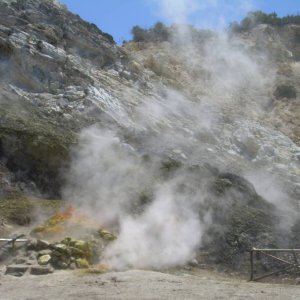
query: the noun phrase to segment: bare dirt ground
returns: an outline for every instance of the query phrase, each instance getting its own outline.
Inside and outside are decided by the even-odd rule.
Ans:
[[[244,280],[221,275],[210,271],[198,270],[194,273],[182,271],[173,274],[150,271],[134,270],[122,272],[113,272],[95,275],[86,275],[81,272],[63,271],[55,272],[54,274],[41,276],[26,275],[20,278],[7,275],[3,275],[2,269],[0,280],[0,300],[32,300],[55,299],[55,300],[76,299],[92,300],[95,299],[129,299],[127,300],[142,299],[206,299],[255,299],[260,300],[275,299],[285,300],[300,299],[300,287],[296,285],[261,283],[248,282]]]

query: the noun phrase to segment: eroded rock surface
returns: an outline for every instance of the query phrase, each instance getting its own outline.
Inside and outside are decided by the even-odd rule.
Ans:
[[[268,25],[259,25],[249,31],[230,36],[199,31],[198,39],[193,41],[180,37],[162,42],[127,43],[123,46],[117,46],[110,35],[71,13],[63,6],[52,0],[4,0],[0,4],[0,196],[8,198],[13,194],[32,194],[47,198],[61,198],[61,187],[67,182],[72,185],[73,193],[79,195],[82,190],[77,181],[65,176],[78,145],[87,145],[86,130],[79,136],[82,129],[93,126],[113,131],[123,148],[123,158],[137,157],[137,161],[147,169],[158,168],[148,179],[146,192],[141,186],[130,191],[132,198],[126,209],[134,214],[140,214],[152,200],[154,186],[171,181],[174,173],[185,172],[178,191],[192,197],[204,186],[204,191],[210,191],[209,196],[198,208],[200,216],[202,209],[213,210],[213,223],[208,230],[215,239],[206,241],[205,246],[217,254],[217,259],[239,265],[247,250],[254,244],[269,246],[288,245],[292,228],[297,232],[297,225],[300,192],[299,95],[300,91],[299,38],[300,26],[288,25],[278,29]],[[285,206],[266,187],[276,189],[277,181]],[[86,265],[85,261],[71,261],[69,256],[63,267]],[[44,253],[40,257],[41,264],[47,264],[50,253]],[[276,225],[279,215],[289,219]],[[28,218],[18,219],[24,225],[31,222]],[[80,178],[85,170],[80,169]]]

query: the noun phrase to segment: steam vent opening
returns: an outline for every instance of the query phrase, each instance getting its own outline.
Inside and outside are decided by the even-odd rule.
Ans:
[[[9,59],[13,52],[13,47],[11,45],[4,43],[0,43],[0,60],[5,60]]]
[[[96,1],[43,0],[1,0],[0,5],[0,257],[1,299],[63,299],[103,297],[109,299],[198,299],[241,298],[268,299],[300,299],[300,292],[289,284],[299,284],[300,240],[300,147],[299,54],[300,18],[293,1],[285,0],[285,11],[273,1],[251,1],[253,10],[241,0],[227,1],[176,0],[145,1]],[[49,275],[40,277],[41,284],[37,285],[30,279],[39,275]],[[263,282],[258,290],[256,281]]]
[[[285,84],[284,84],[277,86],[277,87],[274,93],[275,97],[279,99],[281,98],[294,99],[297,97],[297,91],[295,87],[291,85]]]

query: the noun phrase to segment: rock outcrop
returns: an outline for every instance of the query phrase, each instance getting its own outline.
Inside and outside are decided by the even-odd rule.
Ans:
[[[216,44],[220,47],[229,47],[226,41],[219,42],[215,35],[205,35],[197,46],[198,52],[192,51],[192,56],[183,56],[175,50],[171,42],[153,43],[129,43],[122,47],[118,47],[110,36],[100,30],[94,25],[84,21],[80,17],[68,12],[66,8],[54,1],[16,1],[1,1],[0,54],[1,97],[1,111],[0,154],[5,164],[14,174],[18,173],[17,181],[24,181],[29,186],[33,184],[42,192],[51,196],[58,196],[62,184],[61,169],[68,164],[70,147],[76,142],[76,133],[86,126],[97,123],[104,127],[118,126],[123,131],[137,131],[133,116],[139,104],[144,101],[156,103],[163,100],[166,90],[171,88],[178,90],[193,101],[204,102],[212,97],[221,97],[211,92],[218,74],[208,64],[209,60],[224,59],[225,64],[233,64],[229,59],[219,52],[209,55],[207,51]],[[259,96],[264,105],[269,105],[267,112],[258,118],[253,115],[259,105],[248,107],[247,113],[250,119],[260,122],[268,120],[267,126],[279,129],[298,143],[298,78],[297,54],[299,50],[296,42],[299,30],[297,26],[285,26],[279,33],[273,27],[260,25],[249,32],[237,37],[237,42],[248,51],[255,53],[271,52],[270,61],[275,61],[277,70],[275,85],[269,83],[261,87]],[[239,109],[240,103],[232,110],[233,103],[224,99],[226,104],[221,106],[226,114],[245,114],[245,110]],[[238,144],[252,160],[261,148],[253,142],[253,146]],[[251,92],[240,91],[240,101],[250,103]],[[223,97],[235,96],[227,94]],[[236,67],[229,65],[229,69]],[[275,149],[276,145],[269,145]]]
[[[2,1],[0,5],[1,22],[0,33],[1,121],[0,155],[10,170],[23,175],[15,180],[33,181],[41,191],[50,196],[57,196],[61,185],[62,179],[59,173],[61,166],[68,162],[70,146],[76,142],[76,133],[83,127],[96,122],[105,122],[106,117],[112,120],[113,116],[105,116],[106,108],[109,115],[109,109],[120,106],[117,99],[109,91],[114,90],[124,81],[125,88],[127,80],[118,75],[125,71],[123,63],[127,61],[127,54],[120,48],[116,46],[111,36],[100,31],[95,25],[85,22],[69,12],[65,8],[53,1]]]

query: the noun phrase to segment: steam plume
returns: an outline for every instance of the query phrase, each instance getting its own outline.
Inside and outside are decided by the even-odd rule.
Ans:
[[[189,173],[182,168],[169,179],[160,181],[160,158],[168,156],[179,161],[187,161],[191,164],[200,164],[209,163],[223,170],[245,170],[249,164],[249,154],[243,151],[240,142],[234,140],[233,136],[237,126],[263,117],[263,104],[267,101],[274,78],[273,68],[265,68],[262,57],[255,57],[240,45],[238,40],[231,39],[225,34],[218,33],[201,44],[195,42],[190,34],[189,39],[177,38],[177,43],[186,51],[178,52],[180,63],[188,70],[194,68],[201,76],[191,76],[188,83],[199,94],[196,98],[167,87],[157,86],[157,93],[153,96],[145,97],[127,118],[131,118],[131,122],[123,121],[134,125],[130,129],[139,142],[128,145],[119,130],[107,130],[94,127],[82,131],[79,147],[75,152],[69,176],[69,182],[64,191],[65,198],[70,199],[102,222],[104,226],[115,226],[119,232],[119,238],[107,248],[104,258],[114,268],[140,267],[138,268],[165,267],[183,264],[190,260],[201,245],[203,234],[210,221],[210,211],[201,211],[206,192],[200,180],[193,188],[193,193],[178,192],[178,188],[189,181]],[[190,14],[201,7],[197,1],[167,1],[160,1],[162,12],[171,20],[177,22],[185,22]],[[142,194],[147,194],[147,201],[141,205]],[[149,160],[145,159],[145,153],[153,158]],[[140,211],[136,211],[136,205],[143,207]],[[215,6],[220,1],[211,1]]]

